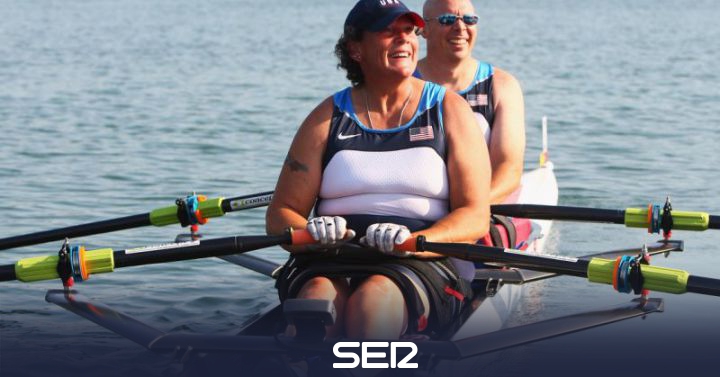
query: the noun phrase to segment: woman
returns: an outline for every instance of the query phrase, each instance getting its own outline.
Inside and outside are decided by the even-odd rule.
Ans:
[[[424,25],[422,18],[409,10],[399,1],[360,0],[349,13],[335,52],[352,86],[324,100],[304,121],[293,140],[277,184],[274,198],[267,212],[267,232],[276,235],[288,226],[298,229],[307,228],[321,246],[331,249],[361,233],[360,242],[377,249],[350,256],[291,249],[292,255],[278,281],[279,296],[333,300],[338,314],[336,323],[328,329],[328,336],[345,335],[352,338],[396,339],[407,332],[439,331],[458,314],[468,294],[474,268],[466,263],[452,263],[446,258],[430,252],[414,253],[392,249],[412,236],[423,234],[429,241],[473,243],[487,232],[489,213],[488,197],[490,170],[487,151],[471,110],[461,97],[439,86],[411,77],[417,65],[418,43],[415,29]],[[461,278],[458,266],[469,268]],[[314,206],[316,216],[307,220]]]

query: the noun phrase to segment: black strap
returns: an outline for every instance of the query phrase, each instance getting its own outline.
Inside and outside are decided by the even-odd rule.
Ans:
[[[494,246],[501,247],[506,247],[513,248],[516,246],[517,234],[515,227],[511,220],[507,217],[501,215],[497,215],[493,214],[491,217],[490,236]],[[501,225],[506,229],[508,237],[508,245],[503,245],[502,238],[497,227],[492,224],[497,224]]]
[[[669,196],[664,204],[662,219],[661,217],[661,227],[663,231],[663,235],[665,239],[670,239],[672,230],[674,224],[672,216],[672,207]]]
[[[59,257],[57,265],[56,270],[62,282],[64,287],[68,287],[72,286],[74,282],[72,276],[72,270],[69,252],[70,250],[67,237],[58,253],[58,257]]]

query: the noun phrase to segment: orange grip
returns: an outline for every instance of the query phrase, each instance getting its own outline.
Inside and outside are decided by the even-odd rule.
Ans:
[[[80,245],[79,250],[79,254],[78,256],[80,264],[80,271],[82,280],[84,281],[88,280],[89,276],[89,272],[85,256],[85,247]]]
[[[298,230],[291,230],[291,245],[306,245],[318,243],[313,238],[310,233],[310,232],[305,229]]]
[[[619,257],[617,257],[615,262],[614,265],[612,283],[613,287],[617,292],[618,288],[618,284],[617,286],[618,280],[618,275],[619,265],[622,258],[620,255]]]
[[[208,221],[208,219],[203,217],[202,213],[200,210],[196,210],[195,213],[196,218],[198,223],[202,225],[206,224]]]
[[[394,249],[396,251],[406,251],[417,252],[417,237],[411,237],[405,241],[401,244],[395,246]]]

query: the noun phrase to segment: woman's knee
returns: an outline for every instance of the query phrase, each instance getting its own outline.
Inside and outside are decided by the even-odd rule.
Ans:
[[[397,338],[407,329],[408,312],[402,292],[392,279],[380,275],[368,277],[355,291],[348,299],[346,313],[346,331],[348,336],[360,338]]]
[[[356,293],[364,292],[372,298],[383,299],[393,299],[402,298],[402,292],[399,286],[391,279],[386,276],[380,275],[372,275],[363,281],[356,291]]]
[[[360,312],[376,312],[380,311],[384,312],[395,311],[390,308],[396,309],[405,307],[405,300],[402,292],[399,286],[390,278],[380,275],[373,275],[361,283],[348,299],[348,305]]]
[[[347,296],[347,284],[343,281],[320,276],[312,278],[305,283],[304,284],[296,297],[300,298],[321,299],[329,300],[333,301],[340,296],[340,297]]]

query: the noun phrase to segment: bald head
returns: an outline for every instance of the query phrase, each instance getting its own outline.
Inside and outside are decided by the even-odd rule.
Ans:
[[[439,14],[449,12],[454,13],[459,10],[470,10],[470,13],[474,13],[474,8],[472,2],[469,0],[425,0],[423,7],[423,18],[435,17]]]

